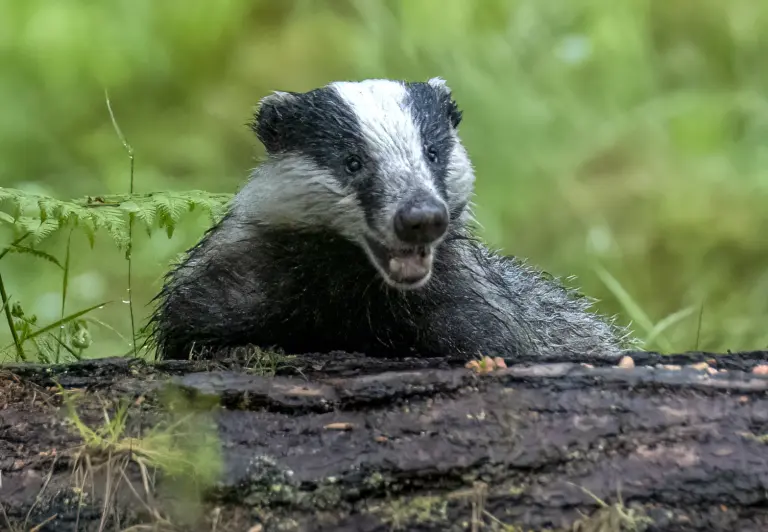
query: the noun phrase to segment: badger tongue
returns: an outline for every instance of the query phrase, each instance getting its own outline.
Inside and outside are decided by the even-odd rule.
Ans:
[[[432,262],[432,253],[430,249],[426,248],[419,248],[405,252],[399,252],[391,256],[388,264],[390,273],[395,278],[399,280],[408,281],[410,280],[417,281],[423,278],[430,273]]]

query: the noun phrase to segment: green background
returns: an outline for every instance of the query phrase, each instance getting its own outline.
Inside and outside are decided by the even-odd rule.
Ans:
[[[108,88],[116,118],[136,153],[136,191],[203,189],[214,192],[235,192],[263,151],[246,125],[258,99],[272,90],[304,91],[338,79],[445,77],[465,115],[460,131],[477,170],[477,216],[487,243],[561,276],[577,276],[573,284],[600,301],[598,308],[632,325],[640,338],[648,337],[648,328],[673,313],[689,310],[646,347],[653,348],[737,350],[768,347],[768,2],[757,0],[399,0],[271,1],[263,0],[0,0],[0,185],[69,198],[127,191],[129,162],[111,124],[103,96]],[[106,300],[117,301],[93,314],[123,335],[131,333],[125,297],[127,263],[108,238],[98,238],[93,251],[82,234],[74,233],[68,312]],[[134,299],[138,320],[143,320],[169,261],[200,237],[206,218],[191,216],[170,241],[164,232],[137,236],[134,252]],[[60,274],[50,264],[27,257],[9,255],[0,266],[9,292],[44,324],[60,317]],[[122,354],[129,345],[107,327],[96,327],[89,356]],[[595,271],[602,266],[630,297],[622,300]],[[43,248],[62,257],[65,233]],[[11,341],[4,323],[0,330],[2,346]]]

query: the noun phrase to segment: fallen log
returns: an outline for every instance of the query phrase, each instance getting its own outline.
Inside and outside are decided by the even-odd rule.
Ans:
[[[558,530],[567,531],[768,531],[768,377],[751,373],[753,367],[768,362],[768,351],[721,355],[632,353],[635,369],[614,368],[601,359],[570,362],[517,359],[487,374],[476,374],[457,359],[378,359],[339,353],[232,362],[169,361],[150,365],[138,359],[102,359],[55,366],[7,365],[0,370],[0,529],[47,531],[103,530],[348,531]],[[709,360],[711,369],[684,367]]]

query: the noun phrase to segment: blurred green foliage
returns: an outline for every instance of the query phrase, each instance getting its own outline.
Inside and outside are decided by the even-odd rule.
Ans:
[[[119,125],[136,152],[136,191],[203,189],[213,192],[234,192],[262,150],[246,126],[253,105],[270,90],[307,90],[334,80],[379,77],[421,79],[439,75],[446,78],[466,116],[460,130],[477,170],[477,214],[488,242],[561,276],[576,275],[583,292],[600,299],[599,310],[636,321],[639,336],[670,314],[693,308],[655,338],[676,349],[754,349],[768,346],[768,69],[768,3],[757,0],[625,0],[327,0],[105,0],[0,0],[0,184],[67,198],[128,191],[128,159],[110,121],[103,95],[107,88]],[[116,301],[95,314],[118,332],[102,327],[92,333],[99,355],[115,355],[131,351],[120,335],[131,336],[126,300],[126,261],[107,238],[90,250],[85,236],[74,236],[68,307],[71,312],[109,298]],[[134,250],[134,307],[142,320],[169,261],[199,237],[208,219],[192,218],[169,240],[164,233],[137,235]],[[50,264],[21,256],[8,256],[2,265],[8,291],[47,324],[60,316],[60,275]],[[66,234],[45,248],[62,257]],[[0,327],[2,346],[11,339]]]

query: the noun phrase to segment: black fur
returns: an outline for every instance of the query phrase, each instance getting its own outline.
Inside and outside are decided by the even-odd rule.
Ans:
[[[496,355],[512,357],[518,354],[593,354],[616,358],[620,352],[625,331],[588,311],[591,303],[516,260],[496,255],[471,236],[462,214],[467,202],[454,205],[448,237],[436,250],[432,279],[421,289],[403,291],[387,286],[361,247],[328,227],[278,227],[245,211],[229,214],[192,249],[184,262],[168,274],[150,322],[151,340],[163,358],[187,358],[192,350],[220,351],[247,345],[279,348],[287,352],[324,352],[339,350],[377,355]],[[273,158],[288,153],[303,153],[354,190],[368,217],[387,199],[374,161],[368,156],[358,120],[342,100],[327,88],[265,100],[252,126]],[[408,85],[407,104],[427,146],[436,146],[441,156],[430,168],[437,183],[451,178],[447,170],[448,157],[457,142],[452,134],[462,117],[448,90],[422,83]],[[364,164],[358,175],[350,175],[344,163],[351,154],[360,157]]]
[[[297,153],[311,157],[319,166],[332,169],[336,175],[345,176],[344,162],[349,155],[354,154],[363,159],[364,164],[370,164],[360,126],[355,114],[336,92],[328,88],[322,88],[303,93],[288,93],[284,96],[266,98],[258,110],[251,127],[271,155]]]
[[[456,119],[457,108],[447,91],[435,88],[425,83],[406,83],[408,98],[406,102],[420,131],[424,144],[425,149],[434,149],[437,154],[437,160],[429,164],[434,179],[439,191],[445,197],[446,182],[448,162],[454,143],[451,128],[455,129],[458,125],[460,117]]]
[[[387,199],[376,177],[378,173],[377,161],[369,154],[358,119],[352,110],[335,91],[326,87],[303,93],[285,93],[281,96],[265,98],[251,126],[270,155],[293,153],[308,156],[320,166],[331,170],[334,174],[354,187],[364,207],[367,219],[370,224]],[[350,157],[355,157],[362,163],[362,169],[352,175],[345,166]]]
[[[580,306],[585,304],[557,285],[511,258],[495,256],[470,236],[455,231],[437,252],[433,278],[423,290],[400,292],[385,285],[358,246],[332,233],[292,231],[253,227],[253,236],[221,254],[205,268],[195,270],[181,283],[172,276],[161,294],[161,304],[155,317],[157,346],[165,358],[187,358],[192,348],[217,350],[251,344],[267,348],[277,347],[290,353],[344,351],[386,356],[399,355],[443,356],[449,354],[513,356],[551,346],[553,339],[545,337],[545,330],[555,326],[562,337],[608,355],[616,355],[610,327],[602,325],[602,338],[596,338],[593,324],[567,322],[568,314],[542,314],[542,308],[554,298],[574,312],[581,312]],[[483,287],[475,285],[474,274],[462,265],[470,257],[490,284]],[[494,295],[481,290],[494,290],[509,307],[504,312],[496,311],[490,301]],[[244,305],[227,299],[226,292],[235,289],[241,293]],[[205,240],[192,251],[192,256],[206,252]],[[505,279],[505,269],[517,272],[517,280]],[[551,319],[555,322],[539,328],[536,319]],[[566,343],[562,353],[579,353]],[[460,250],[468,252],[467,259],[461,256]]]

